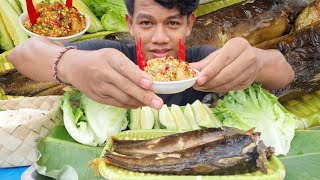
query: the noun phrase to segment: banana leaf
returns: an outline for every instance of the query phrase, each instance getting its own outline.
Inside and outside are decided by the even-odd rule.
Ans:
[[[296,132],[295,137],[292,142],[290,151],[287,156],[279,157],[280,160],[284,165],[286,169],[286,175],[285,179],[290,180],[297,180],[306,179],[310,180],[313,179],[319,179],[320,175],[320,170],[319,172],[320,164],[320,142],[318,141],[320,137],[320,130],[300,130]]]
[[[302,120],[304,125],[306,129],[311,128],[315,126],[320,126],[320,90],[307,94],[295,99],[287,101],[282,103],[284,107],[297,116]]]
[[[93,147],[82,145],[76,142],[67,132],[63,125],[58,125],[52,132],[49,136],[45,138],[40,140],[37,147],[41,155],[40,159],[37,162],[37,169],[40,174],[56,179],[66,180],[81,179],[87,180],[88,179],[101,179],[96,176],[93,170],[88,167],[88,163],[93,159],[100,156],[103,148],[101,147]]]
[[[102,148],[89,147],[76,143],[67,133],[62,124],[53,130],[49,137],[43,139],[39,142],[38,149],[42,155],[37,163],[39,172],[40,169],[41,174],[58,179],[74,179],[78,177],[81,179],[100,179],[103,177],[98,177],[94,175],[94,171],[88,168],[88,163],[95,158],[100,156],[101,152],[103,152]],[[278,159],[284,164],[286,171],[285,180],[316,179],[320,176],[319,166],[320,168],[320,142],[316,140],[320,139],[320,127],[315,127],[314,130],[301,130],[297,131],[291,145],[291,149],[287,156],[279,156]],[[43,171],[46,167],[46,172]]]
[[[195,12],[196,16],[201,16],[205,15],[222,8],[235,4],[239,2],[243,1],[245,0],[206,0],[208,1],[204,1],[204,3],[201,3],[201,0],[199,6],[196,10]]]

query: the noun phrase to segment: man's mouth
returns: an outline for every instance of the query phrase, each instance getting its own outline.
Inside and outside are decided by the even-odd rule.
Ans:
[[[152,58],[156,58],[167,57],[169,55],[170,49],[153,49],[152,51],[151,49]]]

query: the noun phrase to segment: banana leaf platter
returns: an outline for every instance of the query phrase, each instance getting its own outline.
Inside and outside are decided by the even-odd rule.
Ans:
[[[43,175],[56,179],[105,179],[100,176],[97,176],[93,170],[88,167],[89,162],[100,156],[103,151],[103,147],[90,147],[76,143],[68,134],[63,125],[58,125],[48,137],[39,141],[38,149],[41,154],[40,158],[36,163],[38,171]],[[285,166],[285,179],[292,180],[299,179],[318,179],[320,175],[319,169],[320,165],[320,142],[316,140],[320,138],[320,130],[298,130],[291,144],[291,149],[288,155],[286,156],[273,157],[269,163],[271,165],[282,166],[281,163]],[[118,171],[113,167],[111,167],[109,172],[120,172],[116,173],[120,178],[113,177],[120,180],[123,176],[126,179],[136,179],[138,173]],[[147,135],[142,135],[139,133],[135,135],[136,139],[149,138],[164,135],[163,132],[160,133],[153,130],[153,133],[147,133]],[[263,177],[251,174],[241,175],[242,179],[271,179],[267,176]],[[150,176],[151,179],[177,179],[177,176],[165,176]],[[209,179],[213,176],[198,176],[194,177],[184,176],[184,179]],[[128,137],[129,131],[124,131],[118,136]],[[105,146],[104,150],[110,148],[112,144],[110,142]],[[101,168],[109,168],[104,163],[100,163]],[[284,168],[277,171],[272,173],[284,173]],[[240,176],[229,176],[229,179],[240,178]],[[169,134],[176,133],[173,131],[168,131],[165,133]],[[227,177],[217,176],[217,179],[224,178],[228,179]],[[145,179],[149,179],[144,175]]]
[[[98,166],[99,172],[104,178],[109,179],[123,179],[138,180],[149,179],[158,180],[156,179],[163,180],[161,179],[168,180],[186,180],[209,179],[222,179],[220,180],[229,179],[240,179],[238,180],[247,179],[284,179],[285,171],[284,167],[280,161],[277,157],[273,156],[270,159],[267,165],[268,173],[264,174],[260,171],[238,175],[228,176],[187,176],[165,175],[140,173],[127,170],[111,165],[107,165],[102,161],[98,162]],[[131,130],[129,131],[125,131],[115,136],[117,139],[124,140],[139,140],[150,139],[172,134],[177,133],[176,131],[164,130]],[[104,149],[103,155],[105,151],[112,151],[113,144],[111,139],[109,139]]]

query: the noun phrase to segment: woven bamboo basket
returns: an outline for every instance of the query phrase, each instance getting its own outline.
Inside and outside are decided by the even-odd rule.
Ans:
[[[60,96],[43,96],[41,97],[32,97],[20,98],[8,100],[0,100],[0,109],[11,110],[16,110],[24,108],[30,108],[38,110],[45,113],[35,117],[31,115],[23,121],[18,121],[14,123],[6,122],[2,118],[0,121],[3,121],[5,123],[0,123],[0,167],[10,167],[25,166],[33,164],[37,160],[36,147],[38,139],[47,136],[55,126],[61,122],[62,118],[59,106],[60,102]],[[28,109],[25,114],[32,113]]]

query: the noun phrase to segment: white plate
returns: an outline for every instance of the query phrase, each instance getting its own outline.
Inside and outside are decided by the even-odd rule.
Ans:
[[[197,76],[196,77],[184,80],[176,81],[169,81],[161,82],[159,81],[155,81],[154,80],[152,89],[155,93],[160,94],[173,94],[178,93],[184,91],[189,88],[193,86],[196,82],[198,78],[199,71],[195,70],[194,70],[197,74]]]
[[[62,43],[69,42],[79,39],[88,29],[90,26],[90,17],[86,15],[84,15],[86,20],[86,26],[84,30],[78,33],[71,36],[63,37],[46,37],[52,40],[57,41]],[[41,36],[30,31],[24,27],[23,23],[28,16],[27,12],[25,12],[21,14],[19,18],[19,24],[22,29],[31,37],[34,36]]]

